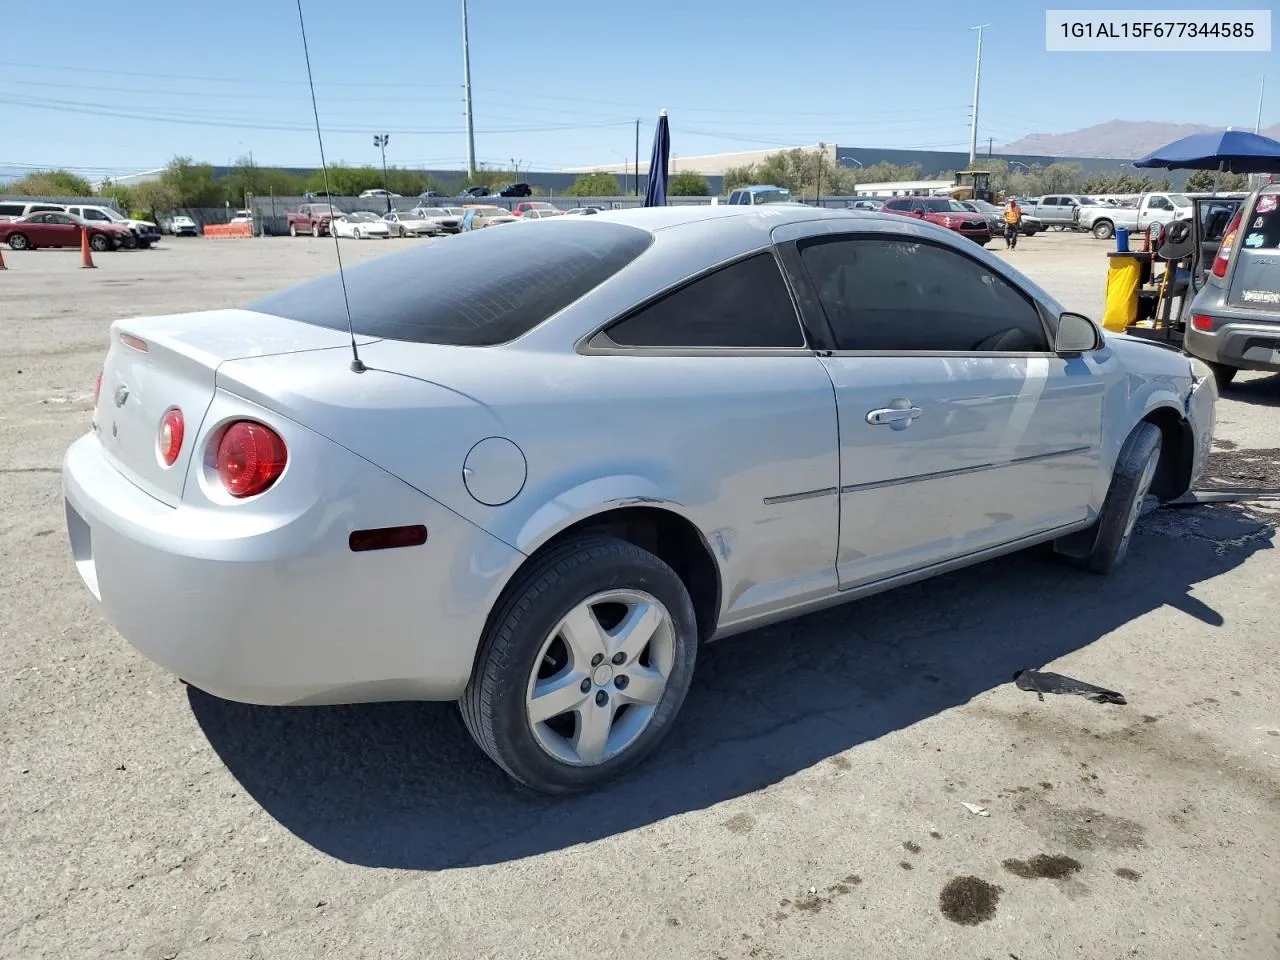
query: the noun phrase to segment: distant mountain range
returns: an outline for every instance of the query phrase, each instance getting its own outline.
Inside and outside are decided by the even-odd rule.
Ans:
[[[1048,156],[1114,158],[1124,160],[1136,159],[1170,142],[1192,134],[1225,129],[1217,126],[1198,124],[1181,124],[1141,121],[1113,120],[1071,132],[1054,134],[1033,133],[998,148],[1001,153]],[[1280,139],[1280,123],[1260,131],[1262,135]]]

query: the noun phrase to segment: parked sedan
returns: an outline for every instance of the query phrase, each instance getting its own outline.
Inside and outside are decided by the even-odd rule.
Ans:
[[[550,209],[538,209],[526,210],[521,216],[521,221],[532,221],[542,219],[547,219],[562,216],[562,212],[553,207]]]
[[[44,247],[81,247],[81,232],[87,230],[91,249],[97,253],[128,245],[135,238],[130,228],[107,221],[87,221],[67,213],[51,212],[39,212],[10,221],[0,221],[0,243],[7,242],[13,250],[26,250]]]
[[[171,218],[169,225],[170,232],[175,236],[191,236],[193,237],[198,235],[198,228],[196,222],[190,217],[183,215],[176,215]]]
[[[422,212],[417,210],[407,211],[393,211],[380,218],[387,223],[392,235],[400,237],[417,236],[432,236],[441,232],[441,227],[433,220],[427,219]]]
[[[357,239],[373,238],[386,239],[390,237],[391,233],[389,225],[375,214],[368,212],[361,211],[345,214],[340,216],[332,222],[332,228],[336,236]]]
[[[1211,445],[1216,387],[1205,365],[1159,345],[1101,331],[1007,264],[947,229],[907,217],[777,205],[657,208],[552,219],[539,230],[484,230],[368,260],[232,310],[114,321],[90,431],[66,451],[61,474],[74,565],[109,621],[140,651],[195,686],[232,700],[281,705],[404,699],[456,700],[478,746],[515,780],[550,794],[586,789],[634,767],[672,731],[703,643],[1042,543],[1089,571],[1108,572],[1124,561],[1145,497],[1177,498],[1198,481]],[[1072,605],[1093,603],[1086,581],[1071,582]]]
[[[413,213],[422,215],[424,219],[436,225],[440,232],[448,234],[458,233],[461,228],[461,222],[466,210],[459,208],[431,207],[414,207]]]
[[[477,204],[464,207],[463,228],[466,229],[467,213],[471,214],[471,230],[478,230],[489,226],[515,222],[519,222],[519,218],[503,207],[492,205]]]
[[[536,210],[558,212],[557,208],[551,203],[544,201],[524,201],[515,204],[511,211],[513,215],[519,217],[523,216],[527,213]]]
[[[958,202],[965,208],[973,212],[981,214],[987,219],[991,233],[995,236],[1002,236],[1005,229],[1004,208],[983,200],[962,200]],[[1020,235],[1033,236],[1044,229],[1043,224],[1035,217],[1024,212],[1020,222]]]
[[[983,246],[990,242],[992,233],[986,217],[968,210],[958,201],[946,197],[910,196],[894,198],[885,203],[881,210],[887,213],[918,218],[950,229]]]

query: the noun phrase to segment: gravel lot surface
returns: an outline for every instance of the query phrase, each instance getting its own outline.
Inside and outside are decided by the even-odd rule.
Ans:
[[[1280,563],[1272,553],[1275,519],[1264,503],[1158,510],[1146,516],[1124,571],[1105,580],[1022,554],[707,648],[677,731],[662,752],[635,775],[596,795],[554,803],[516,791],[470,743],[451,704],[269,709],[227,703],[184,686],[136,653],[101,619],[69,558],[59,486],[61,454],[88,426],[91,389],[115,317],[225,307],[333,266],[330,240],[167,240],[156,250],[97,255],[98,270],[80,270],[77,252],[3,253],[10,269],[0,274],[0,948],[3,958],[567,958],[1128,958],[1280,958]],[[1246,375],[1220,407],[1218,474],[1239,483],[1278,486],[1280,378]],[[1100,317],[1108,243],[1054,233],[1023,240],[1008,258],[1073,308]],[[1127,707],[1025,692],[1010,681],[1022,667],[1045,667],[1125,693]],[[343,242],[348,262],[423,241]],[[253,629],[227,611],[227,630]]]

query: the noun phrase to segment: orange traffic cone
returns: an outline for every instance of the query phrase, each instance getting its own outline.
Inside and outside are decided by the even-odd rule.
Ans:
[[[91,253],[89,242],[89,232],[86,227],[81,227],[81,246],[82,268],[95,268]]]

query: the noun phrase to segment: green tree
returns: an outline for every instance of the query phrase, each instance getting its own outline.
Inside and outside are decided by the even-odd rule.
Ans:
[[[85,198],[93,196],[94,192],[87,180],[64,170],[34,172],[8,184],[0,192],[14,196],[72,197]]]
[[[757,183],[756,172],[756,165],[749,164],[740,166],[727,168],[722,175],[723,189],[726,194],[734,190]]]
[[[565,193],[570,196],[583,197],[612,197],[621,195],[621,189],[617,179],[614,175],[604,172],[597,171],[580,175]]]
[[[133,191],[134,211],[143,213],[148,219],[155,221],[159,214],[169,212],[186,204],[181,203],[179,193],[175,187],[161,179],[140,183]]]
[[[1216,178],[1218,191],[1226,192],[1244,191],[1248,189],[1248,176],[1244,174],[1237,174],[1207,170],[1199,170],[1191,172],[1187,179],[1185,189],[1189,192],[1213,192]]]
[[[691,172],[684,172],[676,175],[670,179],[667,192],[671,196],[710,196],[710,187],[706,178],[699,174]]]
[[[194,163],[190,157],[175,157],[160,176],[160,181],[173,190],[177,200],[174,206],[194,208],[222,206],[226,198],[225,187],[216,184],[212,165]]]
[[[99,189],[98,194],[101,198],[114,200],[119,208],[128,213],[134,209],[135,202],[132,188],[115,184],[110,181],[105,181]]]

